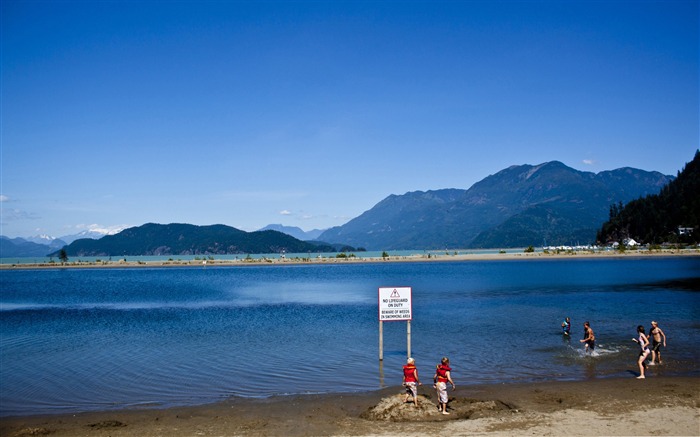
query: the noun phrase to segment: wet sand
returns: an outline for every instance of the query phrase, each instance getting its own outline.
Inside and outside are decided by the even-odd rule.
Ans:
[[[437,413],[435,393],[430,385],[420,387],[419,408],[403,403],[402,386],[366,393],[290,396],[265,399],[231,399],[216,404],[185,408],[133,410],[0,419],[0,435],[4,437],[49,435],[56,436],[364,436],[455,435],[496,436],[549,435],[553,436],[700,435],[700,378],[686,377],[660,377],[637,381],[631,373],[629,378],[595,380],[575,382],[546,382],[525,384],[459,385],[456,391],[450,391],[449,416]]]

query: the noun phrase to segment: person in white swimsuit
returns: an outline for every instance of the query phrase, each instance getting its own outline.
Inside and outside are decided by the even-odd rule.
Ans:
[[[633,338],[632,340],[636,342],[640,345],[640,351],[638,361],[638,363],[640,374],[636,379],[645,379],[645,371],[646,365],[645,361],[647,357],[650,353],[649,347],[649,341],[645,334],[644,326],[639,325],[637,329],[638,337],[637,339]]]

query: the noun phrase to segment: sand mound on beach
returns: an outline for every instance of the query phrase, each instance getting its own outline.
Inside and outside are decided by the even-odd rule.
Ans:
[[[648,378],[642,381],[630,377],[572,382],[550,382],[515,384],[465,385],[450,393],[449,416],[438,413],[436,393],[426,386],[419,391],[418,407],[403,403],[405,396],[399,387],[388,387],[380,391],[367,393],[285,396],[268,399],[233,398],[216,404],[166,409],[133,409],[56,415],[0,418],[0,436],[29,437],[49,435],[53,437],[100,436],[122,437],[265,436],[303,437],[310,436],[373,436],[394,437],[429,435],[492,436],[496,437],[547,436],[657,436],[700,435],[700,377],[668,377]]]
[[[437,401],[423,394],[419,394],[417,407],[412,403],[404,403],[405,394],[399,394],[383,398],[378,404],[364,412],[361,417],[368,420],[400,422],[407,421],[425,421],[448,420],[493,417],[518,412],[516,408],[497,400],[479,400],[453,397],[449,399],[448,408],[449,415],[442,415],[438,409]]]

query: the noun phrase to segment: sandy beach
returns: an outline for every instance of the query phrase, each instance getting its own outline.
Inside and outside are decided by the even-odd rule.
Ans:
[[[185,408],[132,410],[31,417],[7,418],[0,420],[0,435],[7,437],[48,435],[56,436],[385,436],[430,435],[511,436],[595,436],[700,435],[700,379],[689,377],[662,377],[637,380],[631,373],[629,378],[566,382],[546,382],[527,384],[502,384],[470,386],[457,381],[458,389],[450,393],[450,415],[437,414],[435,393],[429,385],[420,387],[419,408],[403,403],[402,387],[398,386],[368,393],[291,396],[265,399],[229,399],[216,404]]]
[[[357,256],[337,257],[330,255],[318,257],[303,258],[285,257],[257,258],[219,259],[188,259],[174,255],[168,261],[146,261],[125,259],[93,261],[82,261],[79,256],[71,258],[68,262],[6,263],[0,264],[0,270],[51,268],[77,268],[176,267],[236,266],[315,264],[346,264],[380,262],[440,262],[508,260],[592,258],[596,259],[609,258],[622,258],[677,257],[700,256],[700,249],[668,249],[652,250],[641,249],[637,250],[627,250],[623,252],[610,250],[588,250],[556,251],[523,253],[454,253],[449,251],[440,253],[420,254],[406,256],[368,257]]]

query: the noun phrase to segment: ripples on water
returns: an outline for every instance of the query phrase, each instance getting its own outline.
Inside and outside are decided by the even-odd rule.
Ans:
[[[260,397],[282,394],[370,390],[386,385],[399,385],[406,352],[406,322],[384,323],[384,363],[378,361],[377,289],[381,286],[412,286],[413,292],[412,351],[423,379],[429,379],[440,356],[449,355],[459,384],[630,376],[636,367],[636,345],[631,341],[637,325],[657,319],[670,339],[664,366],[652,369],[651,374],[699,374],[697,345],[700,338],[698,288],[699,258],[659,259],[554,260],[287,266],[217,268],[2,271],[0,415],[6,415],[132,407],[200,404],[235,396]],[[579,340],[584,320],[590,320],[598,338],[596,352],[586,357]],[[564,316],[572,317],[572,340],[561,338],[559,325]]]

